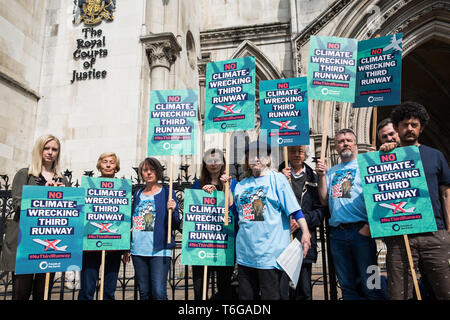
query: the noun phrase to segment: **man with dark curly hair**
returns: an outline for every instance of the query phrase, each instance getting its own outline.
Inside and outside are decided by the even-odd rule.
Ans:
[[[433,232],[409,235],[409,239],[413,261],[416,268],[420,260],[422,264],[421,270],[425,273],[436,299],[450,300],[450,171],[446,160],[441,152],[435,149],[419,143],[419,137],[429,120],[429,116],[425,108],[420,104],[408,101],[401,104],[393,110],[390,117],[399,136],[401,147],[414,145],[418,146],[421,157],[436,223],[437,231]],[[412,281],[403,237],[396,236],[394,237],[386,237],[387,253],[386,261],[388,280],[388,292],[392,300],[412,299]]]

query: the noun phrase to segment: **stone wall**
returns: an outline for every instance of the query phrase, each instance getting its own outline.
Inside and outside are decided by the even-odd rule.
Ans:
[[[49,1],[47,11],[47,25],[45,31],[45,43],[42,64],[40,92],[43,96],[38,103],[37,121],[35,137],[47,133],[53,133],[62,140],[62,168],[72,168],[75,177],[79,177],[85,170],[94,170],[99,154],[109,151],[116,152],[121,159],[123,171],[119,175],[131,176],[131,166],[136,166],[138,117],[141,100],[141,87],[142,49],[139,40],[142,22],[141,7],[137,1],[133,7],[119,2],[112,22],[103,22],[89,30],[84,24],[73,24],[73,4],[59,1]],[[90,71],[103,74],[99,78],[73,81],[73,71],[81,73]],[[91,55],[84,59],[75,53],[78,48],[89,55],[103,49],[103,56],[97,55],[93,63]],[[103,42],[91,49],[86,47],[87,42],[99,41]],[[85,63],[91,64],[86,69]]]
[[[40,73],[43,50],[46,2],[37,0],[31,1],[1,1],[0,6],[0,125],[0,163],[1,173],[12,173],[27,165],[30,160],[31,150],[35,136],[36,115],[40,96]]]

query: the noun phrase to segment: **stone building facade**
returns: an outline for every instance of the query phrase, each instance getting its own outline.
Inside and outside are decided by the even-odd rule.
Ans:
[[[45,133],[55,134],[62,140],[62,168],[71,168],[76,179],[85,171],[94,169],[98,155],[107,151],[115,151],[121,159],[123,176],[131,177],[133,170],[147,154],[148,111],[150,91],[161,89],[199,89],[200,109],[204,110],[203,102],[206,63],[250,55],[255,57],[257,80],[306,76],[310,35],[323,35],[366,39],[379,35],[403,32],[403,55],[402,100],[414,100],[424,104],[430,112],[431,120],[421,142],[440,149],[450,159],[450,114],[447,109],[449,98],[449,74],[446,67],[450,57],[450,1],[441,0],[244,0],[108,0],[113,8],[113,19],[89,26],[78,20],[83,0],[0,0],[0,173],[12,175],[20,168],[28,165],[33,144],[37,137]],[[360,150],[366,151],[372,142],[372,108],[353,109],[350,103],[333,103],[328,134],[331,139],[337,130],[348,126],[357,132]],[[320,151],[323,128],[322,102],[309,101],[311,142],[310,149],[315,153]],[[174,163],[191,163],[192,176],[201,164],[199,155],[176,158]],[[222,136],[204,136],[202,148],[222,145]],[[236,134],[235,142],[245,135],[251,140],[257,135],[258,115],[254,131]],[[388,115],[392,107],[379,107],[376,118],[380,120]],[[333,139],[330,140],[328,156],[332,157]],[[275,153],[274,167],[281,158]]]

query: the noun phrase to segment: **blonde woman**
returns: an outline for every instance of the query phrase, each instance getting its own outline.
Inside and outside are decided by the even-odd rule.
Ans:
[[[0,265],[0,269],[4,271],[9,271],[13,273],[13,283],[12,300],[28,300],[32,294],[34,300],[43,300],[45,283],[45,274],[36,274],[14,275],[18,237],[20,214],[20,208],[22,196],[22,189],[24,185],[57,186],[69,186],[69,183],[65,177],[61,175],[59,165],[61,146],[59,139],[52,135],[48,134],[42,136],[37,140],[33,149],[31,163],[29,167],[20,169],[14,177],[12,187],[12,206],[14,213],[13,219],[7,222],[2,251],[2,257]],[[51,274],[51,284],[54,274]]]

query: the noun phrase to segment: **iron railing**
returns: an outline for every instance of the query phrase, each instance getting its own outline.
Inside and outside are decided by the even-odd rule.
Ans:
[[[325,225],[320,226],[318,242],[319,260],[313,267],[313,286],[323,286],[323,300],[337,300],[337,288],[336,279],[333,267],[329,262],[331,258],[329,251],[328,225],[325,220]],[[171,300],[193,300],[193,293],[192,277],[189,266],[182,266],[180,262],[181,258],[181,233],[173,230],[176,243],[169,272],[168,285],[168,295]],[[72,273],[56,273],[52,286],[50,299],[63,300],[77,300],[76,276]],[[138,290],[134,278],[134,270],[131,263],[127,264],[122,263],[119,274],[116,292],[116,299],[127,300],[138,300]],[[0,175],[0,207],[1,211],[0,230],[0,254],[1,252],[6,223],[13,216],[11,193],[11,183],[8,175]],[[179,174],[172,185],[177,197],[181,217],[183,212],[183,200],[184,190],[192,187],[192,182],[198,177],[189,175],[189,165],[182,165],[179,169]],[[6,300],[11,299],[12,289],[12,273],[0,270],[0,300]],[[242,169],[239,164],[235,164],[230,167],[230,173],[238,182],[243,176]],[[133,168],[137,175],[131,178],[133,185],[133,193],[144,186],[137,172],[138,168]],[[64,174],[72,187],[80,187],[78,180],[73,181],[72,171],[66,170]],[[208,296],[213,296],[215,292],[215,278],[213,275]],[[236,294],[238,285],[235,271],[232,282]],[[93,176],[95,171],[85,171],[84,175]],[[168,177],[164,176],[164,185],[169,181]],[[99,284],[96,293],[96,298],[98,299]],[[68,281],[69,278],[74,280]]]

